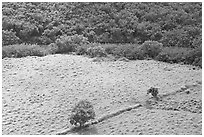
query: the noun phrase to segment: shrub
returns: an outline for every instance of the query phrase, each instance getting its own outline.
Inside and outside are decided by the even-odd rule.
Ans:
[[[48,45],[54,42],[54,40],[52,40],[48,37],[46,36],[42,36],[40,37],[36,37],[35,40],[32,41],[35,41],[37,44],[42,45]]]
[[[115,44],[101,44],[101,48],[102,46],[105,50],[107,54],[113,54],[113,51],[119,46]]]
[[[34,56],[44,56],[48,54],[48,52],[43,48],[38,45],[31,45],[21,44],[19,45],[11,45],[2,47],[2,58],[9,57],[19,57]]]
[[[83,55],[87,54],[87,47],[81,46],[77,48],[76,53],[78,55]]]
[[[190,48],[176,47],[166,47],[162,49],[162,50],[155,59],[161,61],[168,62],[177,63],[181,62],[185,62],[186,55],[188,54],[191,49]]]
[[[118,45],[116,48],[115,47],[113,51],[113,55],[117,57],[127,57],[128,54],[132,52],[132,51],[136,46],[132,44],[126,44],[124,45]]]
[[[17,37],[15,32],[10,31],[6,30],[2,30],[2,44],[3,46],[17,44],[21,42],[21,40]]]
[[[193,63],[193,65],[198,66],[201,68],[202,68],[202,57],[199,57],[195,59]]]
[[[56,52],[61,53],[73,52],[76,51],[78,47],[84,44],[85,44],[89,43],[87,39],[88,38],[86,38],[81,35],[78,35],[76,34],[72,36],[62,36],[58,39],[57,39],[55,43],[58,47],[58,51]]]
[[[158,88],[152,87],[151,88],[147,90],[147,94],[151,93],[153,97],[156,97],[157,99],[157,96],[159,92],[158,93]]]
[[[49,54],[53,54],[57,53],[58,49],[58,47],[55,43],[51,43],[51,44],[43,46],[43,47]]]
[[[170,57],[167,53],[163,52],[159,53],[159,54],[155,59],[159,61],[168,62],[170,61]]]
[[[76,52],[77,55],[87,55],[88,54],[87,51],[88,48],[96,46],[97,45],[93,45],[92,43],[88,44],[84,44],[80,46],[77,47]]]
[[[89,47],[87,50],[87,54],[91,57],[106,57],[107,55],[107,54],[104,49],[105,48],[103,48],[100,46],[97,46],[93,47]]]
[[[155,58],[162,50],[163,44],[156,41],[145,41],[140,47],[139,45],[139,49],[143,51],[144,55],[151,58]]]
[[[197,48],[192,50],[185,55],[185,63],[190,64],[197,66],[203,67],[202,66],[202,47],[201,46]]]
[[[78,102],[72,110],[71,112],[70,121],[71,125],[82,127],[84,126],[84,124],[90,120],[95,118],[95,114],[93,106],[94,105],[90,104],[92,103],[86,100],[80,100],[82,101]]]
[[[164,32],[163,35],[163,36],[160,41],[161,42],[166,46],[169,47],[175,46],[176,47],[190,47],[191,45],[190,38],[188,38],[188,36],[187,31],[186,31],[183,29],[172,29],[174,30]]]
[[[193,46],[193,47],[197,48],[201,46],[202,46],[202,36],[200,36],[194,39],[192,44]]]
[[[132,50],[131,51],[131,52],[126,55],[127,58],[131,60],[136,60],[137,59],[141,60],[145,59],[145,55],[144,51],[140,49],[137,47]]]

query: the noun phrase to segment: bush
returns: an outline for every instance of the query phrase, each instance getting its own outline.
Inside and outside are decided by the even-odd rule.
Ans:
[[[87,54],[87,47],[81,46],[77,48],[76,53],[78,55],[83,55]]]
[[[55,43],[51,43],[51,44],[43,46],[43,47],[49,54],[53,54],[57,53],[58,49],[58,47]]]
[[[185,62],[186,55],[188,54],[191,49],[190,48],[176,47],[166,47],[162,49],[162,50],[155,59],[160,61],[174,63]]]
[[[132,44],[126,44],[124,45],[119,45],[115,48],[114,48],[113,52],[112,50],[114,56],[119,57],[127,57],[127,55],[133,51],[136,46]]]
[[[159,54],[155,59],[159,61],[168,62],[170,62],[170,57],[167,53],[163,52],[159,53]]]
[[[82,101],[78,102],[72,110],[71,112],[70,121],[71,125],[83,127],[85,123],[89,121],[90,120],[95,118],[95,114],[93,106],[94,105],[90,104],[92,103],[86,100],[80,100]]]
[[[54,40],[52,40],[48,37],[46,36],[42,36],[40,37],[36,37],[33,41],[40,45],[48,45],[54,42]]]
[[[143,52],[146,57],[155,58],[162,50],[163,44],[156,41],[145,41],[140,47],[139,45],[139,49]]]
[[[47,51],[43,48],[38,45],[31,45],[22,44],[18,45],[11,45],[2,47],[2,58],[9,57],[14,57],[14,58],[30,56],[44,56],[50,53],[47,52],[49,51]]]
[[[95,44],[91,43],[89,44],[84,44],[80,46],[77,47],[76,52],[77,55],[87,55],[88,54],[87,51],[88,48],[96,46]]]
[[[198,57],[197,59],[196,57],[193,63],[193,65],[198,66],[201,68],[202,68],[202,57]]]
[[[132,49],[130,53],[126,55],[127,58],[131,60],[136,60],[137,59],[141,60],[145,59],[145,55],[144,51],[140,49],[137,47],[133,49]]]
[[[185,59],[185,63],[190,64],[197,66],[202,67],[202,47],[201,46],[197,48],[192,50],[186,54]]]
[[[89,47],[87,50],[87,54],[91,57],[106,57],[107,56],[107,52],[106,54],[105,49],[100,46],[96,46],[94,47]]]
[[[4,30],[2,30],[2,44],[3,46],[17,44],[21,42],[21,40],[17,37],[15,32]]]
[[[171,46],[180,47],[186,47],[190,48],[191,46],[191,38],[189,38],[187,31],[185,29],[181,28],[182,29],[174,29],[170,31],[167,31],[163,33],[163,36],[160,41],[164,45],[168,47],[173,47]]]
[[[86,38],[81,35],[78,35],[76,34],[72,36],[63,36],[56,40],[55,44],[58,46],[58,51],[56,52],[61,53],[65,53],[72,52],[76,51],[78,47],[84,44],[85,44],[89,43],[87,39],[88,38]]]
[[[101,44],[100,46],[104,48],[107,54],[113,54],[113,51],[119,46],[115,44]]]
[[[194,48],[198,48],[198,47],[202,46],[202,36],[200,36],[194,39],[192,44]]]

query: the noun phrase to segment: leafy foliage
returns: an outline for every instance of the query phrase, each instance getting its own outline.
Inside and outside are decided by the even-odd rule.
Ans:
[[[17,44],[20,43],[20,39],[16,36],[15,32],[10,31],[6,30],[3,30],[2,33],[2,45],[4,46],[13,44]]]
[[[78,55],[86,54],[90,54],[90,56],[102,56],[107,53],[119,57],[125,57],[129,59],[144,59],[150,57],[158,60],[170,62],[184,62],[188,64],[192,64],[202,66],[202,49],[202,45],[202,2],[162,2],[158,3],[154,2],[143,3],[131,2],[102,2],[98,3],[94,2],[2,2],[2,46],[15,44],[14,49],[6,48],[3,49],[3,54],[10,57],[10,52],[16,52],[16,49],[19,43],[35,44],[42,45],[46,48],[39,46],[42,51],[50,54],[59,53],[64,53],[76,51]],[[92,44],[86,45],[89,43],[97,43],[96,46],[100,46],[97,50]],[[23,54],[22,56],[29,55],[26,51],[22,50]],[[21,45],[19,49],[26,49],[26,47]],[[88,47],[90,51],[87,53]],[[30,55],[34,55],[31,51]]]
[[[87,122],[90,120],[95,118],[95,114],[93,106],[88,100],[82,100],[78,102],[72,110],[71,113],[70,119],[70,123],[75,126],[79,126],[81,127]]]
[[[144,51],[145,50],[142,50],[138,47],[134,48],[133,50],[129,50],[131,51],[125,56],[129,59],[132,60],[138,60],[136,59],[142,60],[148,57],[146,55]]]
[[[43,48],[38,45],[33,45],[22,44],[18,45],[11,45],[2,47],[2,58],[9,57],[15,57],[15,58],[19,57],[34,56],[44,56],[48,54],[49,54],[49,52]]]
[[[185,57],[185,63],[190,64],[197,66],[202,67],[202,47],[201,46],[197,48],[190,51]]]
[[[153,97],[157,97],[157,96],[159,92],[158,93],[158,88],[152,87],[151,88],[147,90],[147,94],[151,93]]]
[[[139,48],[142,53],[143,51],[144,56],[150,57],[151,58],[155,58],[161,51],[163,47],[163,44],[156,41],[145,41]]]
[[[77,34],[88,38],[88,42],[109,43],[134,43],[141,44],[148,40],[161,42],[165,46],[194,47],[195,45],[195,39],[201,39],[202,19],[202,2],[170,3],[153,3],[151,2],[147,3],[125,2],[111,2],[113,3],[105,2],[101,3],[87,2],[76,2],[72,3],[68,2],[57,2],[59,3],[51,2],[48,3],[44,2],[2,2],[2,26],[3,30],[13,30],[18,38],[19,38],[25,43],[49,44],[54,42],[62,36],[66,35],[71,36]]]
[[[52,43],[48,45],[44,45],[43,48],[50,54],[54,54],[58,52],[58,46],[56,44]]]
[[[123,45],[118,45],[117,48],[114,48],[113,51],[112,50],[114,56],[119,57],[127,57],[127,56],[135,47],[135,45],[131,44],[125,44]]]
[[[105,52],[105,48],[104,50],[101,46],[96,46],[92,47],[89,47],[87,50],[87,54],[91,57],[103,57],[107,56],[107,53]]]
[[[172,63],[178,63],[182,62],[186,64],[191,64],[197,66],[202,67],[202,48],[201,46],[195,49],[193,49],[178,47],[167,47],[163,48],[161,52],[159,54],[155,59],[161,61]]]
[[[72,36],[63,36],[56,40],[55,44],[56,44],[58,48],[57,53],[64,53],[76,51],[78,47],[84,44],[90,43],[86,40],[88,39],[86,38],[81,35],[78,35],[76,34]]]
[[[156,58],[157,60],[171,63],[175,63],[184,62],[185,60],[186,55],[193,49],[186,48],[172,47],[166,47],[164,48],[163,48],[161,52],[160,52]]]

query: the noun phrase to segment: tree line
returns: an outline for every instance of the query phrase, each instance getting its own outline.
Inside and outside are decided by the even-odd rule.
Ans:
[[[25,43],[43,45],[48,45],[55,42],[58,39],[63,36],[72,36],[76,34],[81,35],[87,38],[89,42],[102,43],[132,43],[141,44],[148,40],[157,41],[163,44],[164,46],[169,47],[173,46],[178,47],[195,48],[201,46],[202,42],[202,3],[200,2],[171,3],[165,2],[144,3],[134,2],[71,2],[27,2],[2,2],[2,34],[3,46],[21,43]]]

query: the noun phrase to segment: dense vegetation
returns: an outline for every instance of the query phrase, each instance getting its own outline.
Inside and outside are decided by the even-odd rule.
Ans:
[[[23,2],[18,2],[12,3],[4,2],[2,5],[2,25],[3,57],[12,57],[15,52],[15,48],[19,45],[23,47],[21,43],[25,43],[24,45],[34,44],[39,49],[50,49],[41,55],[45,55],[50,53],[59,53],[72,51],[76,51],[81,54],[85,53],[88,43],[99,43],[97,45],[101,45],[109,54],[113,52],[118,55],[121,53],[126,57],[130,59],[144,59],[141,46],[145,43],[155,47],[153,52],[149,57],[163,61],[172,62],[183,62],[201,66],[202,53],[201,49],[202,43],[202,3],[141,3],[121,2],[107,3],[91,3],[87,2],[83,3],[50,3],[31,2],[27,3]],[[7,52],[8,48],[12,48],[12,52]],[[125,49],[126,53],[120,51]],[[190,53],[197,54],[192,56]],[[161,45],[157,48],[155,45]],[[162,44],[162,49],[159,48]]]
[[[87,100],[82,100],[78,102],[74,107],[71,112],[71,115],[69,119],[70,120],[70,124],[76,126],[83,127],[85,123],[95,118],[96,115],[95,114],[94,108],[92,104],[92,103]]]

